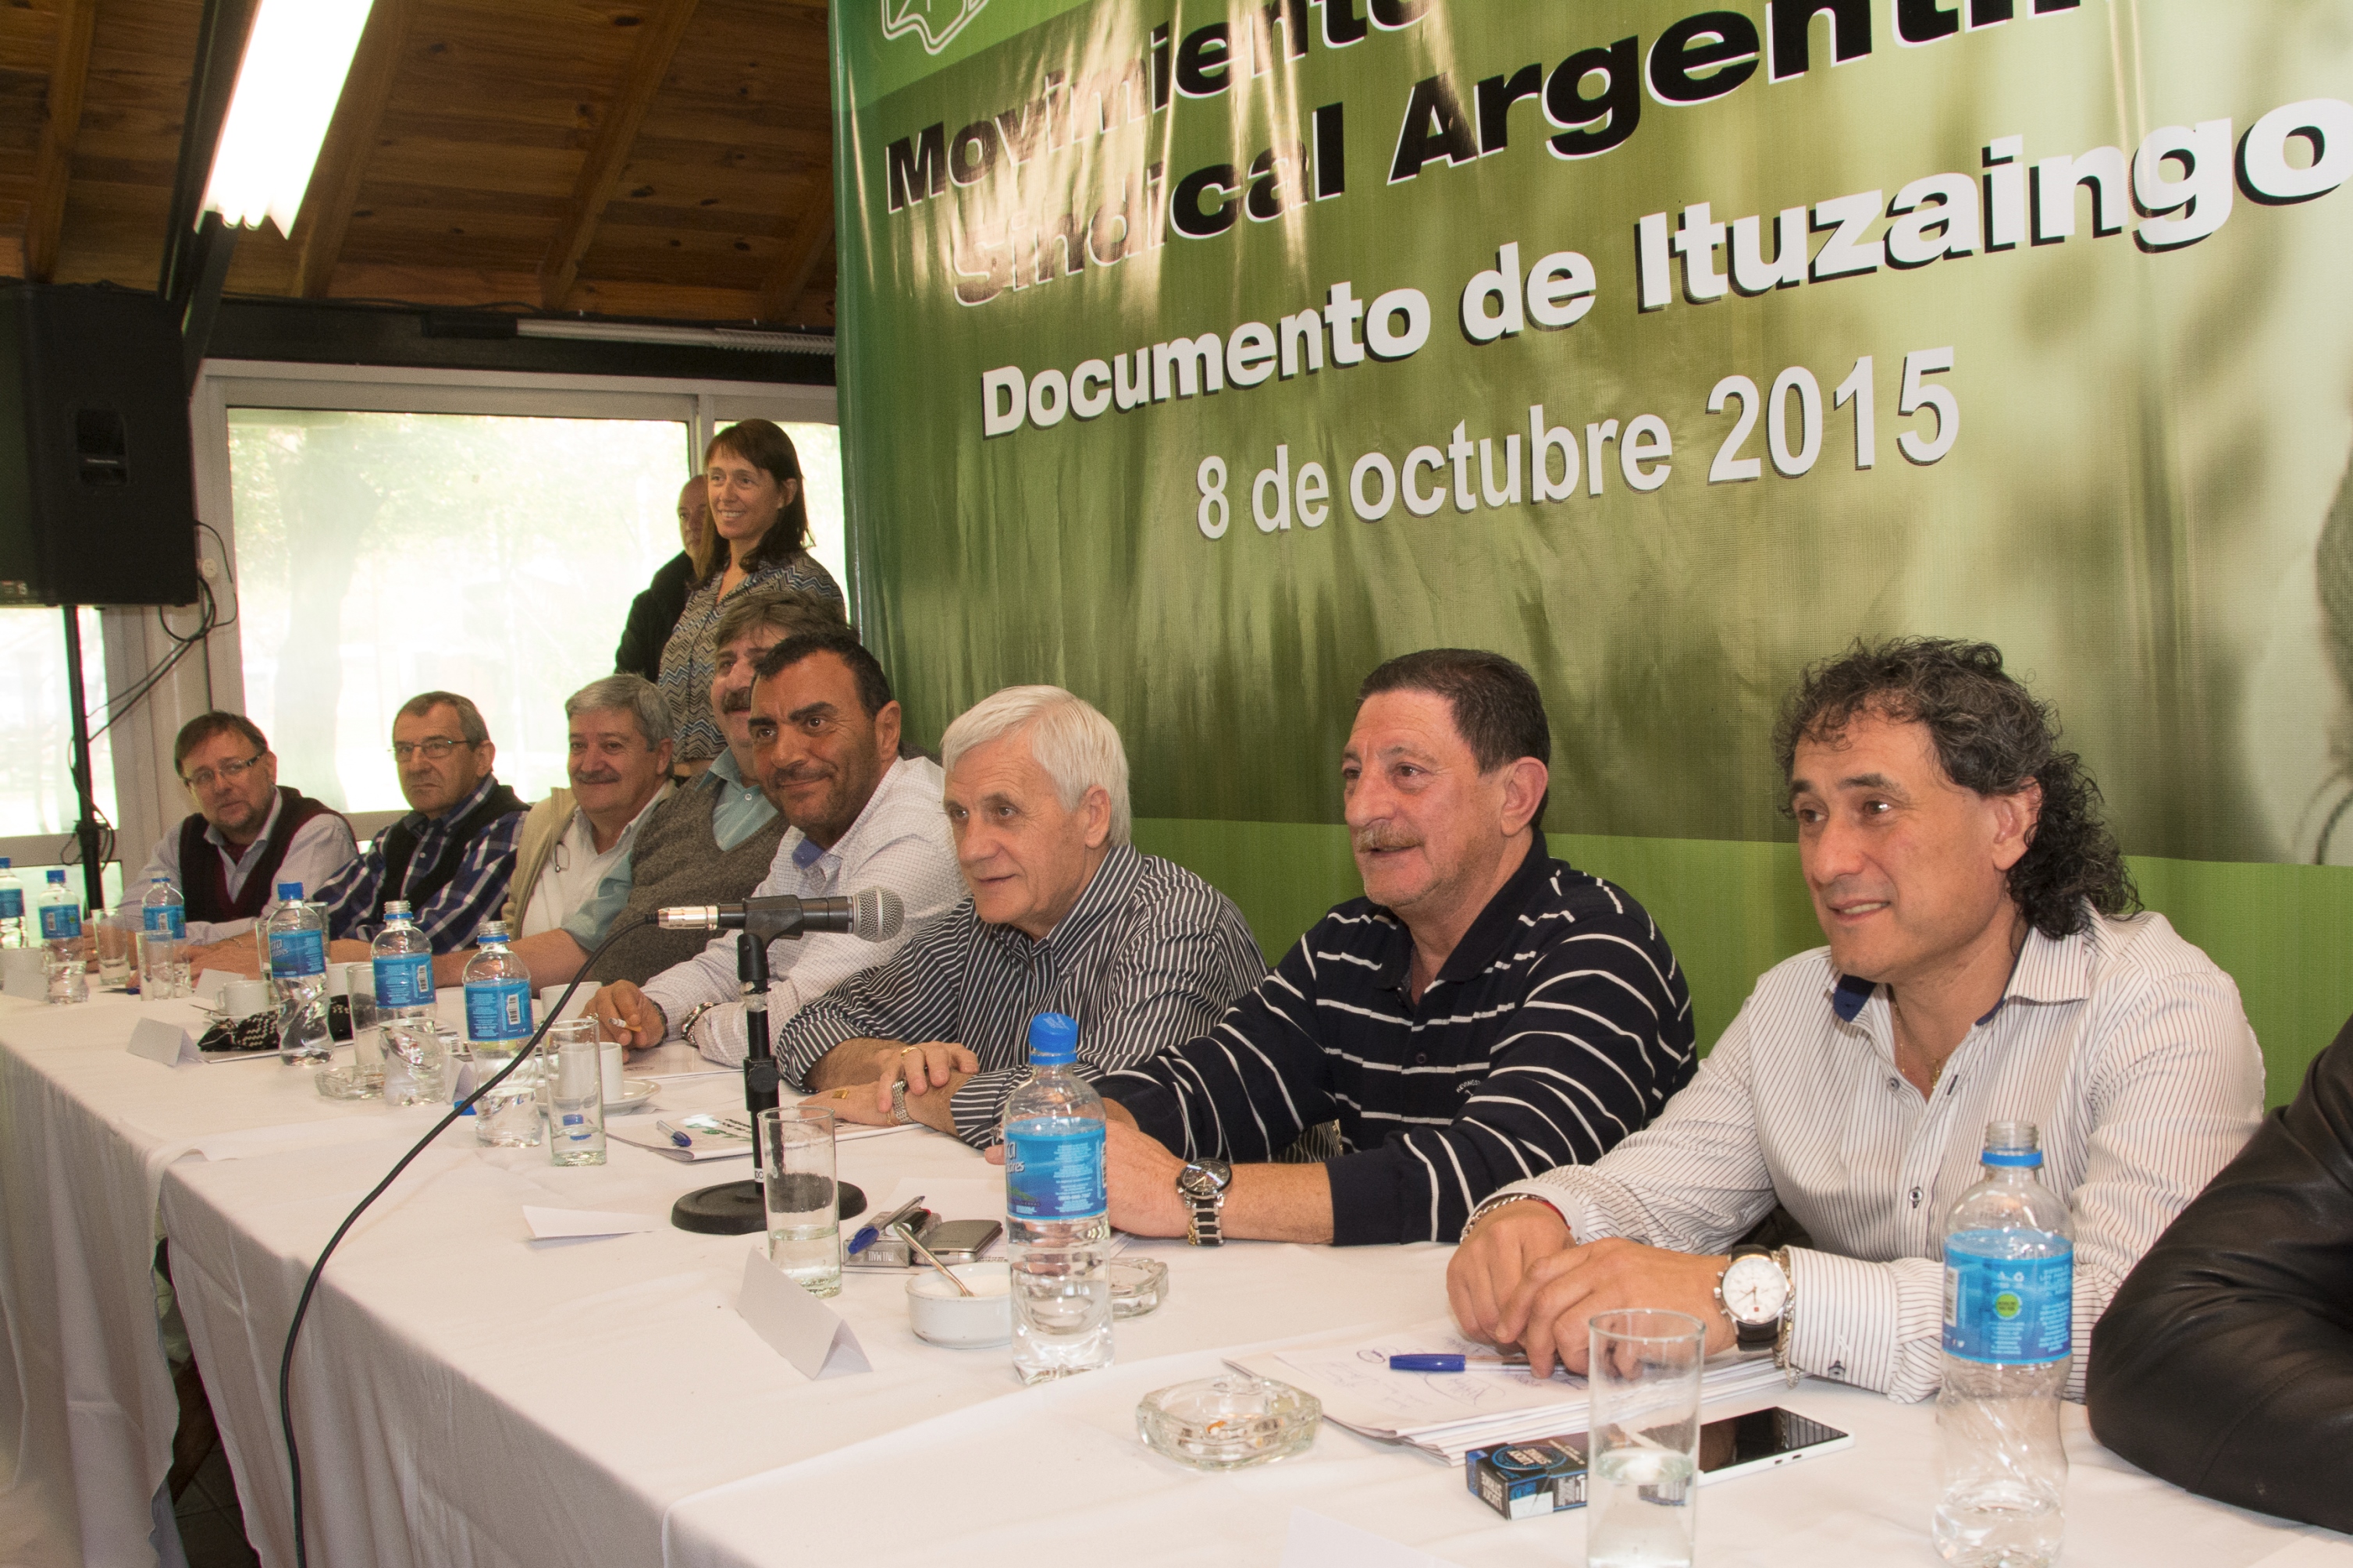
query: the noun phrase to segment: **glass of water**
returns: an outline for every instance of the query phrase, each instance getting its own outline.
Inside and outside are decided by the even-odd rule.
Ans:
[[[603,1110],[602,1046],[597,1024],[590,1019],[553,1024],[543,1047],[552,1163],[559,1166],[602,1165],[607,1160]]]
[[[445,1082],[449,1047],[434,1018],[403,1013],[385,1019],[373,1034],[381,1042],[375,1057],[382,1074],[382,1093],[386,1104],[396,1106],[446,1102]]]
[[[536,1147],[543,1141],[543,1119],[541,1081],[543,1058],[536,1054],[475,1101],[476,1137],[478,1144],[493,1147]],[[477,1085],[486,1084],[516,1058],[526,1041],[520,1039],[498,1042],[473,1041],[471,1058]]]
[[[100,984],[107,989],[122,989],[128,987],[136,947],[136,936],[144,917],[141,905],[126,904],[100,917],[95,923],[94,935]]]
[[[770,1259],[788,1277],[814,1295],[828,1298],[839,1292],[841,1273],[835,1163],[835,1121],[831,1111],[806,1105],[789,1105],[758,1113],[756,1132]]]
[[[1634,1309],[1598,1313],[1588,1320],[1590,1407],[1587,1534],[1589,1568],[1687,1568],[1694,1562],[1701,1377],[1704,1356],[1704,1328],[1690,1314],[1651,1309]]]

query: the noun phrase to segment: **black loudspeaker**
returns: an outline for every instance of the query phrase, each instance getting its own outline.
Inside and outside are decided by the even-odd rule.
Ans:
[[[114,289],[18,285],[0,290],[0,605],[163,605],[194,604],[198,595],[188,401],[176,314],[157,296]]]

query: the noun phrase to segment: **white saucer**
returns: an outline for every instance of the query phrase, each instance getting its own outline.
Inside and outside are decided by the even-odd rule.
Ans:
[[[640,1111],[650,1103],[658,1091],[659,1086],[657,1080],[646,1079],[624,1079],[622,1087],[624,1091],[620,1099],[605,1103],[604,1111],[607,1118]]]

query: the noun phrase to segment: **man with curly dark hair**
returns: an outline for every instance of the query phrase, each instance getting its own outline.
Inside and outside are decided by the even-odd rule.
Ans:
[[[2079,1351],[2120,1281],[2168,1223],[2249,1139],[2262,1106],[2263,1063],[2232,979],[2139,901],[2081,760],[2061,748],[2055,719],[1982,643],[1919,638],[1854,647],[1805,672],[1775,736],[1805,879],[1828,943],[1768,970],[1706,1061],[1654,1122],[1588,1167],[1564,1167],[1504,1188],[1474,1215],[1448,1274],[1451,1302],[1465,1331],[1583,1370],[1587,1318],[1625,1305],[1679,1308],[1708,1323],[1710,1351],[1749,1347],[1785,1366],[1916,1401],[1940,1385],[1944,1215],[1978,1175],[1989,1122],[2028,1121],[2039,1131],[2043,1182],[2070,1204],[2074,1240],[2073,1339]],[[1779,1205],[1800,1234],[1789,1246],[1734,1247]],[[2082,1397],[2084,1357],[2078,1354],[2068,1394]]]

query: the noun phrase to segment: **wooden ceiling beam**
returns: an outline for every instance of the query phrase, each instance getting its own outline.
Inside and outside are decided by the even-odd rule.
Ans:
[[[829,174],[821,177],[813,197],[794,220],[784,237],[783,248],[762,290],[760,307],[756,321],[789,324],[795,321],[794,313],[807,292],[835,230],[834,192]]]
[[[540,270],[541,296],[545,310],[560,311],[578,278],[579,263],[589,248],[604,210],[613,199],[641,123],[661,84],[696,7],[696,0],[648,0],[642,32],[614,100],[596,127],[574,186],[570,205],[551,243]]]
[[[375,0],[296,221],[292,239],[298,250],[290,293],[308,300],[326,297],[352,218],[358,205],[361,183],[377,139],[415,9],[413,0]]]
[[[61,0],[58,9],[58,26],[24,243],[24,275],[29,281],[48,281],[54,274],[59,248],[75,142],[79,132],[96,11],[96,0]]]

